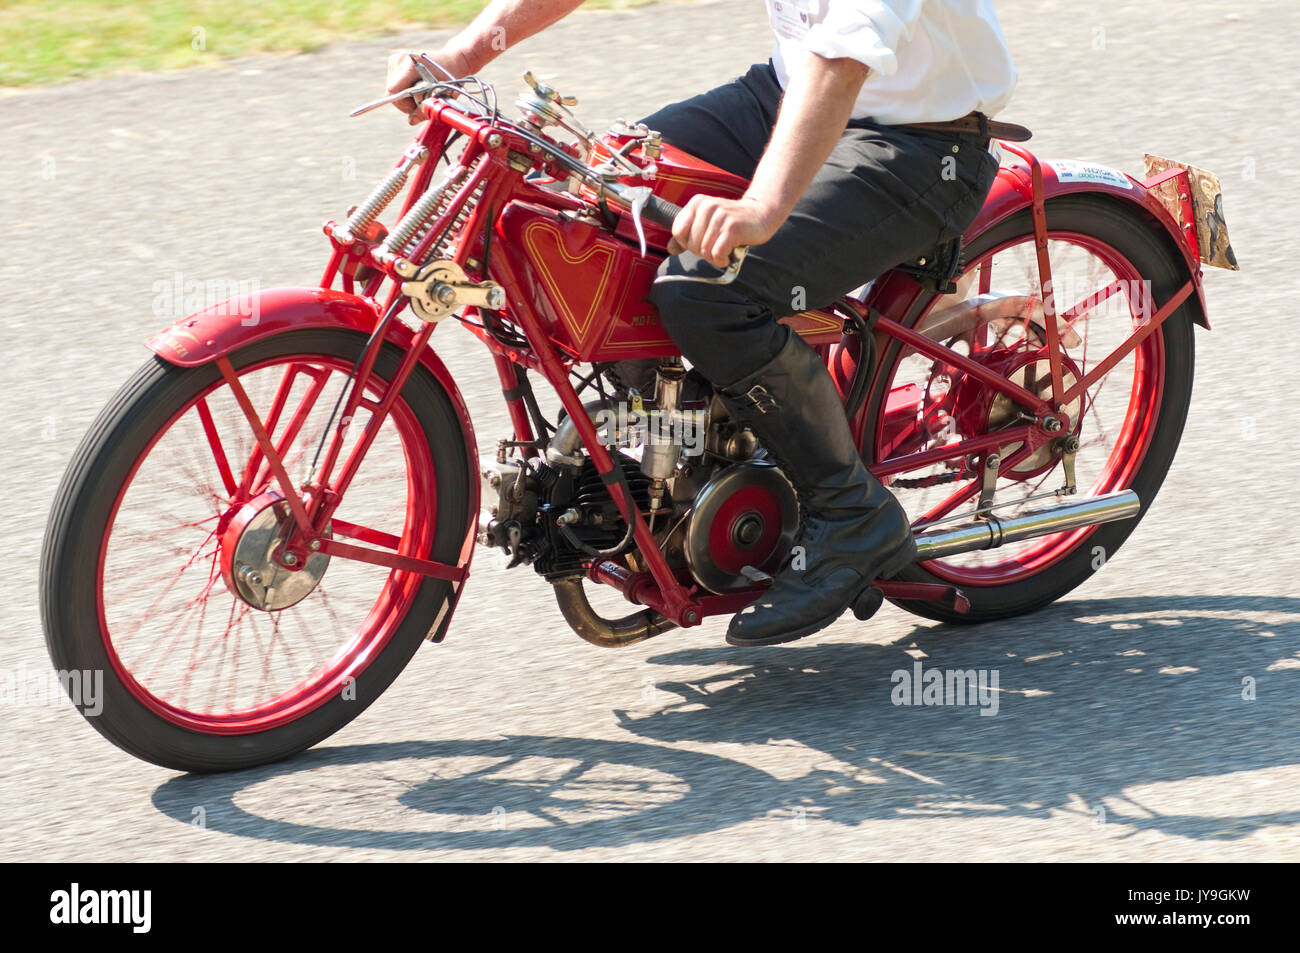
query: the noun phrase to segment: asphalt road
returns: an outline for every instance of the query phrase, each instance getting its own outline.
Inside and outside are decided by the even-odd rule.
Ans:
[[[392,689],[359,720],[306,756],[265,769],[214,778],[185,777],[135,761],[103,740],[67,705],[0,705],[0,860],[415,859],[1280,860],[1300,858],[1299,570],[1293,382],[1297,353],[1291,255],[1299,212],[1290,124],[1300,108],[1295,79],[1300,8],[1290,3],[1073,3],[1020,0],[998,5],[1022,78],[1009,118],[1031,125],[1040,156],[1073,156],[1138,171],[1145,150],[1219,171],[1241,272],[1207,275],[1213,332],[1197,332],[1196,389],[1184,443],[1161,494],[1139,531],[1096,577],[1056,607],[1013,622],[950,630],[888,607],[867,626],[849,619],[802,643],[760,651],[726,648],[721,621],[614,653],[583,644],[563,625],[540,579],[481,556],[446,643],[423,647]],[[85,82],[0,98],[0,351],[2,490],[0,671],[19,678],[47,667],[36,606],[37,552],[51,497],[76,441],[105,401],[146,355],[138,341],[171,319],[154,313],[155,283],[175,277],[256,280],[262,287],[315,281],[327,253],[318,225],[357,201],[393,160],[408,132],[394,114],[346,119],[348,109],[378,94],[387,49],[433,43],[420,34],[190,72]],[[597,127],[729,78],[766,53],[768,41],[758,0],[722,0],[578,15],[494,63],[487,76],[512,91],[529,65],[581,100],[578,114]],[[928,666],[1000,670],[1000,709],[892,707],[890,673],[922,657]],[[506,432],[487,364],[470,335],[449,326],[434,338],[474,408],[484,449]],[[1245,677],[1256,680],[1255,700],[1241,697]]]

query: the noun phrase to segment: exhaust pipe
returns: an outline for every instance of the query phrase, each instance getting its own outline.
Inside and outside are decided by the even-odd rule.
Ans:
[[[641,642],[676,627],[675,623],[653,610],[648,608],[614,620],[601,617],[591,605],[583,588],[582,577],[562,577],[552,581],[557,603],[565,620],[580,637],[593,644],[608,648],[620,647]]]
[[[948,529],[923,532],[915,536],[918,562],[969,552],[996,548],[1006,544],[1089,526],[1138,517],[1142,504],[1134,491],[1125,490],[1094,497],[1087,497],[1033,511],[1014,518],[1000,519],[990,511],[983,520]],[[552,581],[558,605],[565,620],[581,638],[598,646],[617,647],[638,643],[675,627],[675,623],[649,608],[618,619],[606,619],[595,612],[584,591],[581,577],[564,577]],[[896,593],[890,598],[934,598]]]
[[[1142,505],[1136,493],[1130,490],[1124,490],[1047,507],[1012,518],[1000,519],[990,511],[984,520],[951,528],[920,533],[915,536],[918,562],[974,551],[997,548],[1003,545],[1083,527],[1138,517]]]

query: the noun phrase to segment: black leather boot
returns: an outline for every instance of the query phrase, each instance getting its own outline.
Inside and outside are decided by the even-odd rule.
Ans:
[[[777,644],[804,637],[832,624],[872,581],[898,573],[915,559],[916,549],[905,512],[893,495],[867,470],[856,447],[835,385],[816,353],[792,332],[777,357],[754,373],[721,390],[721,397],[736,421],[749,427],[798,491],[803,509],[803,527],[794,549],[765,594],[733,618],[726,639],[733,645]]]

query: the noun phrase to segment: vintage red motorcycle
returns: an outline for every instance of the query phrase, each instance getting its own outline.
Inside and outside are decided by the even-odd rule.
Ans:
[[[682,360],[647,299],[679,205],[698,192],[736,197],[747,183],[665,144],[654,130],[621,122],[603,136],[585,130],[555,90],[530,80],[512,120],[479,79],[439,82],[426,72],[415,140],[346,222],[324,225],[332,253],[319,287],[274,289],[195,313],[147,341],[152,355],[103,410],[77,450],[56,497],[43,552],[41,605],[48,647],[56,669],[104,671],[104,698],[93,727],[131,754],[174,769],[218,772],[292,756],[339,730],[385,690],[423,642],[445,638],[477,544],[500,549],[550,582],[563,617],[582,638],[601,646],[624,646],[746,606],[797,544],[799,504],[790,483]],[[1077,161],[1044,162],[1017,145],[1002,142],[1003,162],[983,211],[962,239],[904,264],[833,306],[785,319],[828,363],[867,464],[901,499],[913,520],[919,560],[901,575],[868,588],[852,608],[864,620],[887,598],[910,612],[953,623],[1001,619],[1047,606],[1093,574],[1132,532],[1161,485],[1181,436],[1193,383],[1193,323],[1208,327],[1200,275],[1211,209],[1184,166],[1139,179]],[[470,411],[430,339],[447,318],[466,326],[491,352],[514,430],[479,462]],[[614,620],[595,611],[585,586],[610,585],[640,609]],[[540,376],[563,408],[548,416],[531,386]]]

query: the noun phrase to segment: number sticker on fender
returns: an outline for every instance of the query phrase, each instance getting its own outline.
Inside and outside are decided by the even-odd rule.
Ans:
[[[1055,170],[1058,180],[1063,183],[1078,182],[1093,182],[1127,188],[1132,188],[1133,184],[1126,175],[1118,170],[1102,165],[1074,160],[1064,159],[1060,160],[1045,160]]]

